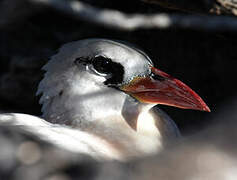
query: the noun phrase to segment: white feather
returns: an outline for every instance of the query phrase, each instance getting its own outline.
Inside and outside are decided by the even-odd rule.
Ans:
[[[78,129],[74,129],[68,126],[59,125],[50,123],[38,117],[25,114],[11,113],[7,114],[0,114],[0,126],[17,126],[22,130],[33,135],[34,135],[40,139],[45,141],[49,143],[72,152],[86,154],[91,156],[99,160],[122,159],[120,153],[113,149],[106,141],[84,131]]]

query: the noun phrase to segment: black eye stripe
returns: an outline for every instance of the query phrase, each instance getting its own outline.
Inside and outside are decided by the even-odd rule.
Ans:
[[[119,63],[114,62],[110,59],[103,56],[96,56],[92,61],[92,62],[94,69],[100,73],[106,74],[110,74],[111,76],[111,77],[107,79],[104,83],[106,85],[117,85],[122,83],[124,74],[124,70],[123,66]]]
[[[113,65],[111,69],[111,77],[104,82],[104,84],[112,86],[115,85],[115,86],[118,85],[122,84],[124,75],[124,67],[119,63],[117,63],[113,62]]]
[[[101,56],[98,56],[92,59],[92,64],[95,70],[100,73],[104,74],[108,74],[112,72],[113,66],[113,61],[112,63],[111,59]]]
[[[97,70],[98,75],[103,74],[107,74],[111,76],[107,76],[107,80],[104,83],[105,85],[112,86],[116,87],[117,85],[122,84],[124,75],[124,68],[120,63],[114,62],[109,58],[107,58],[103,56],[97,56],[93,58],[87,57],[79,57],[74,60],[74,64],[75,64],[78,66],[84,64],[82,65],[86,65],[91,64],[93,67],[96,72]]]

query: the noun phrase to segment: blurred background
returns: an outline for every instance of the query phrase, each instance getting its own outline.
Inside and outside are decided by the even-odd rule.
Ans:
[[[5,112],[21,112],[36,115],[41,114],[38,102],[39,97],[35,97],[37,86],[43,74],[41,68],[52,55],[56,53],[58,48],[65,43],[76,40],[88,38],[106,38],[123,40],[137,45],[149,55],[157,67],[184,82],[197,92],[209,106],[212,112],[210,113],[179,109],[170,107],[161,106],[175,121],[183,134],[189,134],[200,130],[208,124],[213,123],[211,117],[217,112],[221,111],[236,94],[237,41],[236,24],[234,13],[226,15],[226,13],[232,13],[222,7],[222,11],[208,1],[193,3],[182,1],[176,4],[173,2],[161,4],[159,0],[150,1],[132,0],[124,2],[120,1],[101,0],[97,1],[89,0],[71,2],[85,3],[77,9],[70,1],[30,0],[1,0],[0,6],[0,111]],[[131,18],[138,14],[146,15],[145,24],[149,21],[149,15],[163,15],[170,19],[170,26],[154,25],[146,26],[141,24],[133,28],[116,26],[116,23],[121,25],[126,23],[131,26],[135,20]],[[104,10],[114,14],[119,11],[125,14],[124,20],[113,16],[114,21],[106,23],[106,18],[96,19]],[[90,8],[95,8],[93,13]],[[221,12],[221,16],[215,16]],[[129,23],[125,20],[130,18]]]
[[[210,108],[211,113],[189,110],[184,110],[160,105],[159,107],[167,112],[176,123],[185,137],[193,136],[220,122],[225,123],[236,119],[236,105],[237,89],[236,85],[237,71],[237,21],[236,17],[237,13],[236,1],[230,0],[202,0],[194,3],[188,0],[177,1],[165,0],[136,0],[122,1],[100,0],[95,1],[89,0],[0,0],[0,112],[18,112],[41,116],[41,107],[38,103],[39,97],[35,96],[37,86],[43,75],[42,67],[62,44],[76,40],[90,38],[105,38],[121,40],[136,44],[148,54],[158,68],[183,81],[200,95]]]

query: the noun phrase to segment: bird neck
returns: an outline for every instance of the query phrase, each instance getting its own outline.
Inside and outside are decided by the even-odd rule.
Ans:
[[[72,85],[64,89],[64,91],[44,102],[43,107],[43,117],[47,120],[53,123],[80,126],[84,126],[96,122],[101,121],[105,121],[110,118],[111,120],[121,115],[121,111],[125,100],[127,95],[115,89],[106,87],[99,87],[84,83],[81,84]],[[85,84],[88,86],[84,87],[81,85]]]
[[[130,96],[113,88],[99,89],[94,88],[87,94],[81,94],[84,92],[73,89],[65,91],[50,99],[50,102],[48,103],[43,115],[46,120],[53,123],[70,125],[99,138],[102,142],[106,142],[110,145],[109,149],[113,149],[129,156],[136,156],[140,154],[157,152],[163,145],[163,138],[167,130],[166,126],[170,127],[169,120],[162,115],[153,112],[153,105],[143,104],[137,101]],[[165,125],[160,126],[161,124]]]
[[[51,98],[49,103],[47,101],[47,106],[43,112],[43,117],[48,121],[59,124],[64,124],[84,128],[96,123],[97,124],[106,124],[106,126],[113,126],[117,124],[126,124],[127,128],[131,128],[136,131],[137,127],[138,119],[140,123],[145,116],[154,105],[151,105],[140,103],[130,96],[116,89],[110,88],[100,88],[96,89],[94,86],[90,92],[86,91],[86,94],[81,91],[76,90],[76,88],[70,88],[60,93],[56,96]]]

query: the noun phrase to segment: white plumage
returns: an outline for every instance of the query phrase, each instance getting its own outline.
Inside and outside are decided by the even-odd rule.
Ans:
[[[158,152],[171,140],[180,136],[179,131],[173,121],[163,112],[157,108],[152,108],[158,103],[176,106],[184,108],[191,108],[195,109],[208,110],[208,108],[202,100],[193,91],[176,79],[172,79],[162,72],[152,69],[153,64],[146,54],[134,47],[128,46],[119,42],[103,39],[87,39],[66,44],[51,59],[43,68],[46,72],[43,80],[40,82],[37,94],[42,94],[40,101],[42,105],[43,119],[33,116],[22,114],[4,114],[0,116],[0,123],[17,126],[23,130],[55,145],[73,152],[81,153],[89,155],[99,160],[119,160],[123,161],[138,157],[150,155]],[[163,96],[172,97],[169,93],[162,93],[166,83],[176,87],[172,91],[183,100],[182,102],[175,97],[173,100],[166,100]],[[147,79],[151,83],[156,83],[157,87],[161,85],[161,90],[150,89],[138,83]],[[152,97],[159,98],[161,93],[163,100],[154,102]],[[135,91],[128,89],[136,87]],[[186,91],[183,95],[180,91]],[[146,102],[151,100],[153,104]],[[154,94],[149,97],[150,92]]]

